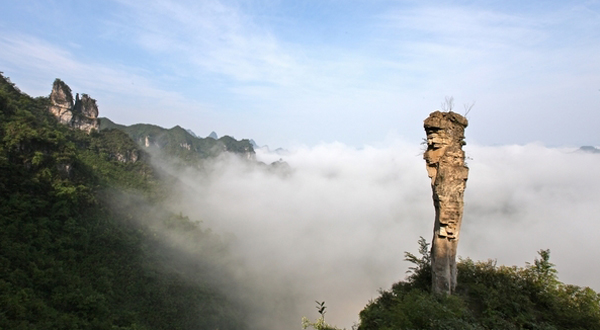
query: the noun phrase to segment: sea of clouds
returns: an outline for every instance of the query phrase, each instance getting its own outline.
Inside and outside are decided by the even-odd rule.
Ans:
[[[243,284],[240,292],[232,292],[251,306],[252,322],[258,327],[269,329],[284,328],[300,328],[300,317],[318,318],[314,300],[327,302],[326,321],[349,329],[358,319],[358,314],[371,299],[378,298],[378,289],[389,289],[392,284],[405,278],[409,263],[403,260],[405,251],[417,253],[419,236],[431,240],[434,215],[430,184],[422,157],[423,146],[396,141],[378,147],[366,146],[359,149],[336,143],[293,148],[284,156],[262,150],[257,151],[257,160],[268,164],[281,158],[290,168],[252,165],[235,157],[223,157],[200,170],[171,171],[179,177],[180,187],[172,202],[173,209],[201,221],[230,244],[231,253],[238,257],[240,267],[232,271]],[[540,249],[551,249],[551,262],[555,263],[561,281],[600,290],[599,264],[600,244],[600,176],[597,171],[600,154],[579,153],[572,149],[550,148],[537,144],[502,146],[465,146],[470,171],[465,194],[465,209],[458,254],[476,260],[496,259],[499,264],[524,266],[526,262],[532,262]]]

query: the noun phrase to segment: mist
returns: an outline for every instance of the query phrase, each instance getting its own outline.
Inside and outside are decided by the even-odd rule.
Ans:
[[[423,146],[395,140],[378,147],[368,146],[358,149],[338,143],[293,148],[286,156],[257,151],[257,160],[269,163],[281,159],[289,165],[289,170],[251,164],[234,156],[224,156],[205,165],[203,169],[169,170],[180,180],[170,201],[171,208],[201,222],[226,241],[237,261],[230,271],[240,284],[228,294],[249,306],[250,322],[258,329],[299,329],[302,315],[316,320],[315,300],[327,302],[326,322],[349,329],[358,319],[358,314],[371,299],[377,298],[379,289],[389,289],[392,284],[405,278],[409,263],[403,260],[405,251],[418,252],[417,239],[422,236],[431,241],[434,218],[430,184],[422,158]],[[460,256],[479,260],[496,259],[499,264],[524,266],[526,262],[532,262],[540,249],[551,249],[551,258],[563,282],[600,289],[598,254],[600,243],[594,236],[600,231],[600,176],[595,172],[600,155],[579,153],[571,149],[548,148],[536,143],[522,146],[466,146],[470,172],[465,195],[465,210],[458,252]]]

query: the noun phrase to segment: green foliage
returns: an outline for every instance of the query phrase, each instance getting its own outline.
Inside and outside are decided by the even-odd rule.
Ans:
[[[304,317],[302,319],[302,328],[305,329],[311,327],[317,330],[341,330],[341,329],[329,324],[325,322],[324,317],[320,316],[318,319],[313,322],[311,322],[308,318]]]
[[[326,311],[325,301],[321,302],[315,301],[317,304],[317,309],[319,314],[324,318]]]
[[[405,281],[394,284],[390,291],[382,291],[379,298],[369,303],[361,313],[359,330],[390,329],[600,329],[600,295],[591,289],[561,283],[557,278],[557,273],[550,261],[550,250],[541,250],[533,264],[528,264],[524,267],[497,266],[495,261],[475,262],[470,259],[461,260],[458,264],[458,284],[456,294],[452,296],[431,294],[430,265],[428,261],[428,245],[422,237],[419,241],[421,258],[406,252],[406,260],[416,265],[411,268],[411,274]]]
[[[228,280],[215,269],[220,265],[213,260],[227,257],[227,250],[217,237],[186,217],[165,211],[159,204],[162,193],[161,179],[148,163],[148,156],[125,134],[117,130],[88,134],[61,125],[47,112],[48,98],[34,99],[22,93],[7,79],[0,77],[0,329],[245,329],[243,309],[230,301],[220,289]],[[187,254],[193,258],[179,257]]]
[[[97,133],[92,133],[92,136],[85,149],[80,150],[80,158],[88,167],[92,172],[87,175],[97,175],[99,185],[129,189],[134,189],[149,194],[156,194],[159,183],[155,171],[149,164],[149,158],[148,154],[139,148],[125,133],[117,130],[110,130]]]
[[[305,317],[302,318],[302,328],[306,330],[309,326],[317,330],[342,330],[338,328],[325,322],[325,317],[326,309],[325,302],[320,302],[316,301],[317,306],[316,307],[318,312],[320,316],[316,321],[312,322],[307,318]]]
[[[413,287],[426,291],[430,291],[432,283],[431,257],[429,243],[421,236],[418,241],[420,258],[409,252],[405,252],[405,260],[410,262],[415,266],[410,266],[407,272],[411,274],[408,277],[408,282]]]
[[[238,141],[228,136],[224,136],[217,140],[210,138],[200,138],[192,135],[180,126],[176,126],[170,129],[165,129],[156,125],[144,124],[137,124],[129,126],[120,125],[113,122],[106,118],[101,118],[100,123],[100,131],[120,130],[125,133],[141,147],[153,152],[159,152],[161,156],[173,161],[181,162],[185,165],[199,165],[204,159],[216,157],[224,152],[228,152],[244,156],[250,154],[254,154],[254,150],[248,139],[244,140]]]

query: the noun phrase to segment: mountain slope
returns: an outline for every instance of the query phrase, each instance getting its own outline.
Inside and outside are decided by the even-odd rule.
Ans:
[[[224,136],[218,139],[208,138],[200,138],[191,134],[180,126],[176,126],[170,129],[166,129],[155,125],[145,124],[137,124],[129,126],[120,125],[113,122],[107,118],[100,118],[100,130],[103,131],[114,129],[120,130],[126,133],[143,148],[151,150],[155,149],[173,158],[182,160],[189,163],[197,162],[203,159],[217,156],[223,152],[229,152],[237,154],[246,159],[254,159],[255,155],[253,147],[248,139],[238,141],[228,136]]]
[[[48,111],[49,98],[32,98],[22,93],[2,75],[0,81],[0,329],[245,329],[243,310],[224,295],[221,288],[232,285],[219,270],[216,260],[227,258],[227,249],[217,238],[183,215],[174,215],[159,206],[164,192],[163,178],[150,166],[147,155],[125,134],[117,130],[89,134],[60,124]],[[184,236],[191,249],[185,250],[168,238],[174,235]]]

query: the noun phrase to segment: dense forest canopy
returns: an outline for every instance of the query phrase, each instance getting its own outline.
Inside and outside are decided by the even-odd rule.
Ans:
[[[5,76],[0,79],[0,329],[246,329],[243,308],[224,295],[220,288],[233,285],[215,269],[216,259],[227,256],[226,248],[217,237],[183,215],[169,212],[159,206],[164,194],[164,177],[149,165],[147,154],[126,134],[118,130],[108,130],[89,134],[60,125],[47,110],[49,101],[46,97],[33,98],[21,92]],[[166,238],[177,231],[189,237],[186,242],[195,246],[195,255],[189,258],[181,257],[186,253]],[[118,156],[136,154],[135,161]]]

